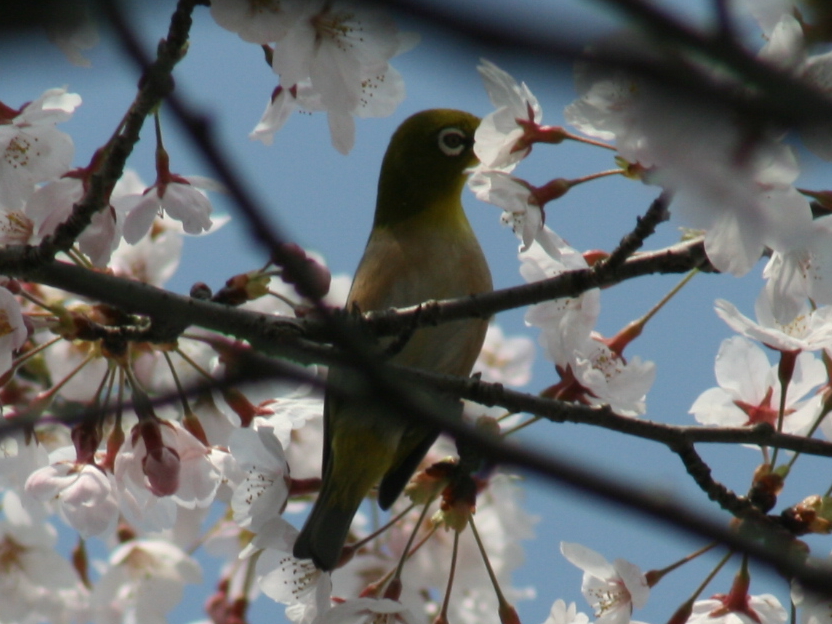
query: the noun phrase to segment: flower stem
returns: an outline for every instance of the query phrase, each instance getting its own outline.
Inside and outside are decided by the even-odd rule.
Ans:
[[[484,563],[499,603],[501,610],[509,604],[502,593],[500,586],[490,562],[476,527],[472,515],[469,518],[469,526],[470,526],[478,547],[483,558]]]
[[[448,622],[448,611],[455,573],[456,566],[458,555],[459,531],[455,531],[452,551],[452,555],[448,579],[442,606],[440,613],[434,622]]]
[[[408,507],[391,519],[385,524],[364,538],[352,544],[351,544],[353,548],[358,549],[364,545],[375,539],[390,528],[392,526],[398,522],[415,507],[415,502],[408,506]]]
[[[414,527],[409,537],[396,569],[394,576],[394,580],[400,578],[403,567],[406,560],[410,555],[410,550],[417,533],[423,522],[427,514],[428,509],[433,500],[433,498],[426,502]]]
[[[501,435],[504,437],[511,435],[540,420],[543,418],[539,416],[535,416],[521,423],[510,429],[505,430]]]
[[[658,570],[651,570],[644,575],[647,579],[649,587],[655,586],[664,576],[686,563],[698,557],[712,549],[719,544],[716,542],[712,542],[712,543],[692,553],[670,565]]]

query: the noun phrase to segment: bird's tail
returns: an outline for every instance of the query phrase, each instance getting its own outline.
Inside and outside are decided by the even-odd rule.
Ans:
[[[337,565],[353,519],[363,499],[355,496],[355,502],[345,501],[343,496],[333,495],[333,480],[326,480],[322,490],[294,545],[293,555],[300,559],[312,559],[318,569],[326,571],[334,569]]]

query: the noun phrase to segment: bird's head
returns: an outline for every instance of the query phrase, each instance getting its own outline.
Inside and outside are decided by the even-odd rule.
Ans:
[[[392,137],[384,158],[380,174],[374,227],[382,227],[394,224],[429,210],[460,209],[460,196],[466,177],[466,170],[478,161],[473,151],[474,134],[480,122],[479,118],[466,112],[449,109],[431,109],[414,114],[402,123]]]

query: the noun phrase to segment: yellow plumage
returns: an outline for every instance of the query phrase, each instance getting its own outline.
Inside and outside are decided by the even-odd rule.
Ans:
[[[463,211],[460,198],[468,167],[476,162],[471,146],[479,119],[465,112],[443,109],[420,112],[403,122],[392,138],[382,166],[374,225],[348,297],[348,307],[357,306],[362,312],[414,305],[428,300],[459,297],[492,290],[491,277],[483,253]],[[438,433],[433,427],[411,422],[388,409],[336,399],[328,394],[325,403],[325,430],[322,490],[293,550],[296,557],[310,558],[324,571],[336,567],[355,511],[371,488],[379,482],[379,505],[386,510],[395,500]],[[481,348],[488,322],[483,319],[469,319],[417,330],[391,362],[445,374],[468,376]],[[343,378],[344,372],[332,369],[329,376],[335,383]]]

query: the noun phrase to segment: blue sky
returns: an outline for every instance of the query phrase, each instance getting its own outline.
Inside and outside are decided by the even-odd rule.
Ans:
[[[422,43],[393,62],[405,78],[408,97],[391,118],[358,120],[356,148],[346,158],[331,148],[324,115],[294,115],[269,148],[247,138],[276,82],[259,49],[214,25],[205,8],[198,8],[189,53],[174,74],[182,96],[211,118],[230,159],[237,165],[246,183],[291,240],[323,254],[334,273],[351,273],[360,258],[372,218],[377,172],[389,135],[407,115],[426,108],[451,107],[487,115],[491,108],[475,68],[479,57],[486,57],[528,84],[543,104],[544,123],[563,124],[562,109],[575,98],[570,69],[507,50],[470,46],[447,32],[427,30],[422,23],[401,23],[402,29],[420,31]],[[621,556],[647,569],[663,567],[701,544],[628,512],[529,478],[528,509],[541,517],[537,539],[527,544],[528,564],[517,573],[517,585],[536,585],[538,599],[517,605],[524,622],[543,622],[554,598],[577,602],[580,610],[589,611],[580,593],[580,573],[558,554],[559,540],[580,542],[613,559]],[[647,419],[676,424],[694,424],[687,411],[698,393],[714,385],[713,360],[721,341],[732,333],[713,313],[713,299],[726,297],[750,315],[761,284],[761,263],[745,278],[699,275],[659,314],[627,352],[657,362],[658,376],[648,399]],[[84,165],[113,130],[133,97],[138,72],[105,33],[101,44],[89,53],[93,68],[74,68],[43,38],[0,40],[3,57],[0,100],[13,107],[35,98],[47,88],[66,85],[85,100],[72,121],[62,126],[76,141],[75,165]],[[707,501],[686,476],[679,460],[661,446],[586,427],[540,423],[523,437],[538,448],[619,477],[629,476],[645,488],[687,501],[702,511],[709,509]],[[577,188],[547,208],[547,224],[578,249],[612,249],[658,192],[633,181],[606,179]],[[213,236],[187,240],[181,268],[169,287],[184,294],[196,280],[218,288],[230,275],[262,266],[265,254],[247,239],[246,227],[225,198],[214,196],[216,207],[236,218]],[[575,177],[612,167],[609,152],[567,143],[561,146],[538,146],[515,173],[538,185],[554,177]],[[466,191],[465,206],[491,265],[496,288],[519,284],[516,238],[499,223],[499,209],[478,202]],[[599,330],[608,336],[648,310],[680,277],[644,278],[603,292]],[[541,3],[526,3],[506,19],[535,18],[536,26],[582,40],[613,25],[611,17],[584,12],[584,3],[553,2],[551,10],[540,14]],[[633,615],[636,620],[663,622],[707,573],[709,566],[698,565],[659,585],[646,609]],[[699,449],[727,486],[743,494],[759,455],[748,449],[710,446]],[[184,174],[212,175],[163,109],[164,131],[173,171]],[[134,17],[149,51],[166,30],[167,14],[160,2]],[[148,126],[130,164],[148,183],[154,179],[152,125]],[[551,365],[539,351],[529,392],[539,391],[557,380]],[[810,492],[798,486],[816,462],[801,462],[783,500],[795,501]],[[537,335],[523,324],[520,310],[496,318],[507,334]],[[653,249],[679,240],[678,223],[665,224],[647,246]],[[752,592],[773,591],[784,601],[783,585],[755,575]],[[204,593],[189,591],[192,599],[176,621],[196,619]],[[264,621],[283,609],[262,597],[252,621]],[[727,590],[735,567],[729,564],[727,573],[706,594]],[[508,3],[493,3],[486,8],[507,12]]]

